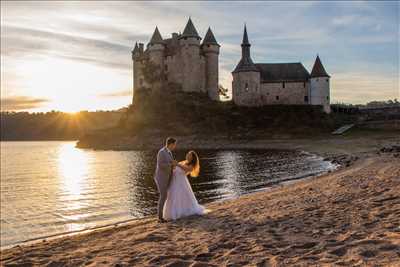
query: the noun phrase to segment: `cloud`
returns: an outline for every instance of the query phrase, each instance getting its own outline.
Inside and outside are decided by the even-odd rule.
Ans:
[[[102,97],[106,98],[113,97],[121,97],[132,96],[133,93],[132,90],[123,90],[119,91],[116,91],[116,92],[100,94],[99,96]]]
[[[301,62],[310,70],[316,54],[320,53],[325,66],[332,76],[332,87],[338,99],[359,101],[364,91],[368,97],[384,97],[395,94],[390,82],[383,85],[386,89],[373,92],[372,88],[379,83],[368,74],[382,75],[386,73],[385,80],[394,80],[398,72],[399,22],[398,3],[380,2],[314,2],[310,1],[288,2],[171,2],[140,2],[116,1],[111,3],[104,1],[70,2],[66,1],[50,2],[1,1],[1,47],[2,75],[8,82],[2,84],[2,92],[6,90],[9,95],[32,95],[48,97],[48,93],[39,82],[41,73],[35,70],[44,58],[66,59],[68,67],[73,66],[75,71],[59,68],[53,72],[60,72],[59,79],[63,81],[64,73],[69,75],[68,83],[77,81],[72,88],[82,93],[94,93],[106,102],[106,97],[111,97],[116,101],[131,95],[130,90],[119,90],[123,88],[128,88],[131,83],[132,62],[130,53],[135,41],[147,42],[157,24],[163,37],[168,38],[172,32],[182,31],[190,15],[201,37],[210,25],[220,45],[220,82],[226,87],[231,88],[231,72],[240,59],[243,22],[247,23],[253,62]],[[361,74],[343,77],[342,73]],[[94,72],[84,72],[93,66]],[[36,80],[36,85],[31,81],[28,77]],[[77,71],[82,77],[77,80]],[[44,75],[41,80],[48,81]],[[350,88],[357,88],[354,92]],[[355,79],[350,85],[351,79]]]
[[[32,109],[40,107],[50,101],[48,99],[40,98],[35,98],[27,96],[14,96],[12,97],[2,98],[1,101],[1,110],[8,111],[16,111]]]
[[[43,55],[48,55],[83,62],[105,66],[112,68],[123,69],[129,69],[131,65],[130,52],[132,47],[115,42],[111,42],[90,38],[80,36],[40,30],[30,28],[11,26],[2,27],[1,55],[16,58],[22,58],[26,56]]]

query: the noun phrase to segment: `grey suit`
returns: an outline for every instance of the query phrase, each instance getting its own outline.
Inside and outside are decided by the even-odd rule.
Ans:
[[[173,168],[172,163],[174,159],[172,153],[170,153],[166,147],[162,147],[164,148],[160,149],[157,155],[157,165],[154,178],[159,192],[158,211],[158,217],[162,220],[163,209],[165,201],[166,201],[169,183],[172,175],[172,170]]]

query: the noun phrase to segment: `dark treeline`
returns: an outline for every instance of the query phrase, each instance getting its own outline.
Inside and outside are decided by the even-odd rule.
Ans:
[[[390,99],[386,101],[372,101],[365,104],[355,104],[343,103],[339,102],[331,104],[332,107],[357,108],[361,109],[372,108],[379,108],[396,107],[400,107],[400,102],[396,98],[392,100]]]
[[[117,125],[125,111],[100,111],[92,112],[84,111],[73,114],[54,111],[43,113],[13,112],[1,112],[1,141],[10,140],[75,140],[87,133],[99,129],[112,127]]]

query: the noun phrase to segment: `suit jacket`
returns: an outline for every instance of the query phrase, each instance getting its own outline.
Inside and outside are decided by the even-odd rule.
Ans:
[[[157,155],[157,164],[154,178],[158,184],[167,186],[171,177],[172,171],[172,161],[174,160],[172,155],[165,146],[161,149],[160,149]]]

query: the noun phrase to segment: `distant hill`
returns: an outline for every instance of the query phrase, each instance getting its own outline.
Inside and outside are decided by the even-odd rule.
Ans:
[[[54,112],[40,113],[16,112],[1,112],[1,141],[12,140],[77,140],[82,136],[92,131],[104,128],[108,128],[117,126],[124,112],[111,111],[81,112],[74,114],[52,111]]]

